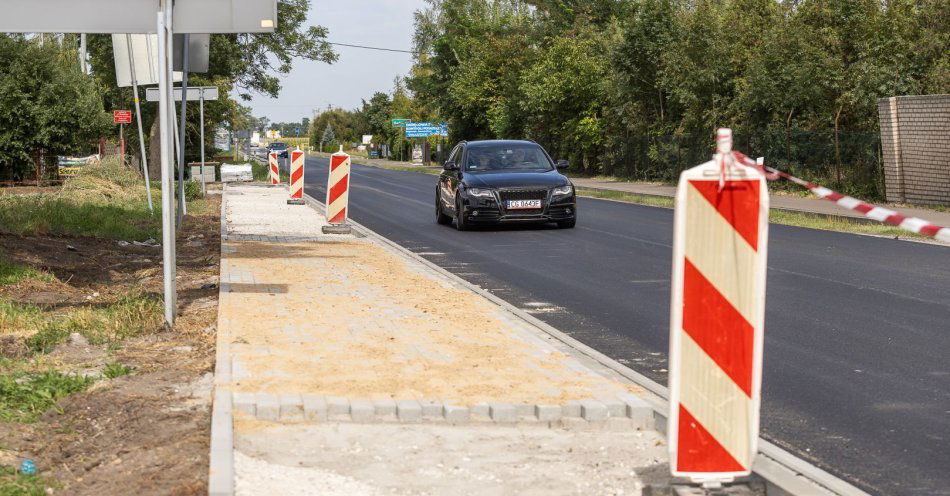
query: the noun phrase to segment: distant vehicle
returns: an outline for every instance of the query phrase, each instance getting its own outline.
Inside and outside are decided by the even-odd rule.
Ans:
[[[557,171],[569,167],[566,159],[555,163],[541,146],[531,141],[488,140],[458,143],[453,149],[444,165],[436,191],[435,203],[436,219],[439,224],[448,225],[454,221],[457,230],[466,230],[477,223],[540,223],[555,222],[560,228],[573,228],[576,223],[576,197],[574,187],[568,178]]]
[[[273,152],[277,152],[279,158],[288,158],[288,148],[286,143],[280,142],[271,142],[267,147],[268,153]]]

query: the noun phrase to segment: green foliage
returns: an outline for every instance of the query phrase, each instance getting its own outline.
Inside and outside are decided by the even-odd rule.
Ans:
[[[109,379],[113,379],[131,374],[134,370],[134,367],[118,362],[113,362],[106,365],[102,372],[102,376]]]
[[[671,179],[683,169],[709,159],[716,127],[733,127],[738,149],[765,157],[770,162],[824,182],[841,180],[837,187],[873,198],[882,196],[876,100],[891,95],[950,92],[950,13],[945,0],[875,2],[870,0],[780,2],[776,0],[681,1],[672,0],[429,0],[429,7],[416,13],[415,44],[419,53],[407,83],[413,94],[413,106],[449,122],[453,140],[491,138],[529,138],[537,140],[558,158],[568,158],[580,173],[617,175],[642,179]]]
[[[47,495],[46,488],[52,485],[40,476],[29,476],[20,474],[12,467],[0,466],[0,496],[43,496]]]
[[[58,400],[73,393],[83,391],[95,382],[95,379],[72,374],[64,374],[57,371],[48,371],[41,373],[28,373],[16,372],[0,374],[0,420],[7,422],[15,422],[28,423],[34,422],[39,416],[53,407]]]
[[[29,279],[37,280],[43,282],[52,282],[56,281],[56,277],[52,274],[48,272],[30,267],[12,264],[0,260],[0,286],[10,284],[14,284],[21,281]]]
[[[43,45],[19,35],[0,34],[0,108],[0,179],[20,179],[33,170],[33,153],[43,151],[52,155],[88,152],[89,145],[112,125],[104,110],[99,90],[93,81],[81,73],[73,51],[52,41]]]

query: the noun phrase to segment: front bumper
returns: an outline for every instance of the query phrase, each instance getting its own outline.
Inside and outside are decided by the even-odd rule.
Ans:
[[[550,194],[543,200],[541,209],[523,210],[507,210],[501,202],[496,192],[495,198],[467,198],[463,205],[463,213],[467,221],[475,223],[531,223],[565,221],[576,217],[576,196],[574,195],[552,199]]]

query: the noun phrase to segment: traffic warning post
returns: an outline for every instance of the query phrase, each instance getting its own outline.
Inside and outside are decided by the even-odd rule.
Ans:
[[[278,157],[277,152],[271,152],[268,154],[269,160],[269,166],[271,185],[278,185],[280,181],[279,178]]]
[[[326,217],[328,225],[322,226],[322,232],[330,234],[347,234],[351,231],[350,226],[346,224],[348,212],[348,196],[351,160],[349,155],[342,151],[342,146],[340,151],[331,155],[326,204]]]
[[[290,187],[290,197],[287,201],[288,204],[292,204],[303,205],[304,171],[305,155],[303,151],[298,149],[291,152]]]
[[[678,186],[675,209],[670,346],[670,403],[669,426],[670,466],[672,475],[713,487],[750,474],[758,440],[765,295],[769,200],[765,177],[760,171],[734,159],[731,130],[720,128],[717,138],[717,152],[713,160],[682,172]]]

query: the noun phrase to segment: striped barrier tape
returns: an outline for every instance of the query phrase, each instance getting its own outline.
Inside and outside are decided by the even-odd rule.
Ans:
[[[782,178],[804,187],[820,198],[830,201],[844,208],[861,213],[868,218],[904,229],[911,232],[926,236],[945,242],[950,243],[950,228],[939,226],[926,220],[915,217],[909,217],[892,210],[874,205],[815,184],[774,168],[764,165],[763,159],[753,160],[739,152],[733,151],[733,155],[737,161],[746,166],[754,168],[766,174],[767,179],[772,180]]]

